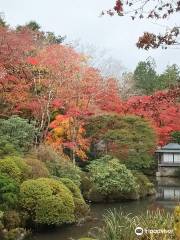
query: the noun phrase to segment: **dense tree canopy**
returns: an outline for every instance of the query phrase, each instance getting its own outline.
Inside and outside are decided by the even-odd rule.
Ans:
[[[170,89],[162,92],[160,91],[157,92],[152,95],[148,96],[136,96],[128,99],[127,103],[126,104],[126,112],[140,116],[150,120],[154,127],[158,135],[159,144],[162,145],[170,141],[170,136],[171,132],[175,131],[179,131],[180,127],[180,103],[179,105],[180,88],[178,87],[173,88],[175,89]]]
[[[159,74],[156,71],[156,65],[154,60],[152,59],[146,59],[148,60],[139,62],[133,74],[135,88],[141,92],[138,93],[148,95],[154,93],[155,91],[167,89],[178,86],[180,82],[180,68],[175,64],[166,66],[166,67],[163,73]]]
[[[24,152],[22,151],[27,151],[32,147],[36,132],[36,129],[34,124],[32,121],[32,124],[29,124],[27,120],[21,118],[16,116],[13,116],[6,120],[2,119],[0,119],[0,138],[3,140],[8,142],[18,150]]]
[[[148,95],[148,94],[152,93],[155,89],[158,83],[156,82],[158,81],[157,76],[155,69],[154,63],[152,61],[148,60],[147,62],[139,62],[134,72],[134,76],[135,86],[137,89],[142,89],[143,93]]]
[[[155,133],[151,127],[149,123],[141,118],[133,116],[123,116],[123,117],[116,115],[113,116],[109,115],[104,115],[95,117],[88,121],[86,127],[87,135],[91,140],[91,146],[93,150],[95,155],[101,154],[107,154],[118,157],[122,161],[129,166],[133,164],[132,157],[134,161],[134,166],[136,165],[137,168],[146,167],[150,165],[152,160],[148,155],[148,154],[152,153],[156,145],[156,137]]]

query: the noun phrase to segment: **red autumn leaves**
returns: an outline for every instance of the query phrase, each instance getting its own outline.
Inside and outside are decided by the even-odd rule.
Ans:
[[[37,45],[33,37],[29,31],[24,31],[20,33],[10,29],[0,28],[1,33],[0,37],[1,41],[0,48],[1,53],[0,60],[0,84],[1,98],[0,112],[2,116],[8,116],[16,114],[26,118],[36,120],[42,134],[42,140],[46,137],[50,128],[58,128],[51,123],[53,116],[59,115],[63,115],[71,120],[71,124],[66,124],[67,131],[69,135],[68,141],[62,143],[71,146],[71,143],[79,142],[77,151],[82,155],[83,143],[86,147],[86,142],[83,138],[84,131],[83,126],[85,119],[93,115],[108,113],[115,113],[123,115],[128,114],[134,114],[145,118],[149,120],[156,131],[159,139],[159,144],[165,144],[169,139],[170,133],[180,129],[180,105],[177,100],[180,95],[180,88],[157,92],[150,96],[138,96],[132,97],[126,101],[121,100],[120,93],[117,80],[112,78],[103,78],[98,70],[88,66],[86,62],[86,57],[78,53],[73,49],[62,44],[43,45],[39,48],[39,41]],[[117,1],[115,10],[122,11],[122,5]]]

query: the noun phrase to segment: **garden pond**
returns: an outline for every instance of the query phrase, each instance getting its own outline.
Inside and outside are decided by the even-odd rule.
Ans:
[[[152,196],[142,200],[134,201],[129,201],[117,203],[105,203],[93,204],[89,207],[91,207],[91,218],[84,223],[80,223],[77,225],[63,226],[59,228],[50,230],[44,230],[43,232],[34,234],[32,240],[76,240],[82,237],[88,236],[88,233],[95,231],[96,228],[102,225],[103,214],[109,209],[114,210],[114,209],[118,211],[121,210],[125,212],[125,213],[140,214],[148,210],[152,210],[157,208],[164,209],[168,211],[172,211],[179,201],[180,199],[180,178],[174,178],[162,177],[156,179],[155,183],[157,192],[155,196]]]

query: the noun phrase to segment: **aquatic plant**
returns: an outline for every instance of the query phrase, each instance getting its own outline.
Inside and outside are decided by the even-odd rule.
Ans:
[[[97,239],[106,240],[133,240],[137,239],[146,240],[176,240],[173,230],[174,218],[173,214],[158,209],[155,211],[148,211],[144,214],[140,215],[125,214],[124,212],[111,211],[111,210],[107,211],[104,217],[104,225],[102,228],[96,229],[95,233],[91,235]]]

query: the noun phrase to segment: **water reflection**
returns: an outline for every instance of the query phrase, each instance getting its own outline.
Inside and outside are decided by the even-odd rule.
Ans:
[[[156,202],[158,202],[162,204],[160,205],[167,209],[169,208],[173,208],[180,200],[180,178],[158,177],[160,178],[157,178],[157,187]]]

